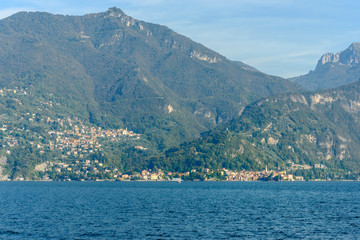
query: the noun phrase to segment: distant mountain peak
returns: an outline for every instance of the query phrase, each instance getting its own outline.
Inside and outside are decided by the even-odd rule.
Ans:
[[[335,54],[333,53],[327,53],[322,56],[319,60],[314,71],[310,71],[308,74],[294,78],[292,79],[298,84],[306,89],[311,90],[327,89],[332,88],[338,87],[342,85],[348,84],[359,80],[360,76],[360,42],[354,42],[346,49]]]
[[[116,7],[111,7],[113,8],[109,8],[106,12],[109,16],[118,17],[127,16],[122,10]]]
[[[322,56],[319,61],[318,60],[317,68],[328,63],[338,63],[340,64],[352,66],[356,64],[360,63],[360,42],[354,42],[345,50],[337,53],[335,54],[331,53],[327,53]]]
[[[131,18],[123,12],[120,8],[114,7],[112,7],[107,10],[103,12],[96,13],[86,14],[87,15],[104,18],[114,17],[115,18]]]
[[[355,42],[351,44],[349,48],[353,48],[359,50],[360,48],[360,42]]]

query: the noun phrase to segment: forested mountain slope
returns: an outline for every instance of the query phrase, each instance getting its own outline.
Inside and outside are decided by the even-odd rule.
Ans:
[[[37,12],[21,12],[0,21],[0,88],[26,88],[32,85],[32,94],[47,98],[54,97],[59,98],[63,107],[58,113],[71,114],[103,127],[127,127],[132,130],[145,135],[161,149],[167,146],[175,145],[186,139],[190,139],[220,123],[228,121],[239,114],[245,105],[262,97],[282,92],[295,91],[300,89],[290,81],[264,74],[237,62],[233,62],[203,46],[163,26],[136,20],[123,13],[120,9],[112,8],[105,12],[80,16],[66,16]]]
[[[150,165],[154,166],[182,171],[188,171],[192,168],[199,169],[209,168],[218,169],[223,167],[231,169],[263,170],[266,166],[270,169],[299,170],[310,166],[313,170],[316,166],[320,169],[327,169],[326,172],[334,177],[338,174],[359,174],[360,168],[360,81],[336,89],[305,93],[298,93],[281,95],[265,98],[255,102],[246,107],[240,117],[211,131],[204,134],[197,140],[183,144],[178,148],[171,148],[163,154],[150,160]],[[303,172],[298,174],[307,174]]]

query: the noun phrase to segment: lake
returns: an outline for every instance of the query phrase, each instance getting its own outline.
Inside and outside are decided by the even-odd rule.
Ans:
[[[173,182],[0,182],[0,239],[360,239],[360,182],[184,182],[180,184]]]

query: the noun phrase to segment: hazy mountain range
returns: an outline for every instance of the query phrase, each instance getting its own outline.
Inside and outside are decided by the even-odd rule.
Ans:
[[[360,43],[357,42],[352,44],[345,50],[335,54],[331,53],[327,53],[322,56],[318,62],[316,67],[314,71],[310,71],[308,74],[291,79],[300,85],[304,88],[308,90],[313,90],[328,89],[351,83],[359,80],[360,76]]]

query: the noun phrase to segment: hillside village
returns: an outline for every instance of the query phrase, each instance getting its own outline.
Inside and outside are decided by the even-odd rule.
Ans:
[[[190,172],[180,173],[167,172],[160,170],[144,170],[138,173],[130,174],[121,172],[118,168],[106,166],[105,162],[101,160],[104,149],[103,142],[110,142],[118,143],[124,141],[133,143],[134,149],[145,152],[147,148],[138,143],[142,136],[126,129],[104,129],[83,123],[79,118],[74,117],[52,118],[29,112],[18,113],[10,118],[5,114],[1,115],[0,136],[0,144],[2,155],[2,171],[6,161],[6,156],[10,155],[13,149],[22,144],[27,144],[36,149],[39,155],[45,157],[42,162],[35,166],[35,170],[38,174],[38,180],[60,180],[64,181],[75,180],[83,181],[88,180],[96,181],[105,180],[118,180],[127,181],[131,180],[152,181],[165,181],[174,179],[193,180],[255,181],[260,180],[280,180],[285,181],[304,180],[303,177],[287,174],[286,171],[292,172],[299,169],[308,170],[313,168],[326,169],[326,165],[320,164],[314,166],[294,164],[290,161],[287,168],[282,170],[246,171],[232,171],[225,169],[214,170],[206,169],[200,172],[194,169]],[[22,105],[23,97],[27,97],[32,88],[23,89],[19,88],[9,89],[0,89],[0,97],[10,98],[17,104]],[[61,105],[52,101],[38,101],[39,106],[50,107]],[[12,180],[27,180],[20,174]],[[1,180],[9,180],[9,176],[2,176]],[[52,159],[47,159],[50,155]]]
[[[140,135],[125,129],[103,129],[100,127],[91,127],[84,124],[77,118],[71,119],[70,118],[53,120],[50,118],[45,119],[40,119],[50,125],[54,124],[58,124],[61,126],[59,130],[51,130],[47,132],[49,141],[43,141],[44,137],[40,134],[24,128],[20,128],[13,125],[3,125],[0,129],[1,143],[3,150],[5,150],[7,154],[11,154],[11,148],[18,146],[22,135],[27,133],[32,134],[29,143],[31,145],[35,145],[37,149],[39,149],[41,154],[45,153],[45,151],[57,151],[61,153],[61,158],[66,159],[72,156],[78,156],[82,159],[87,154],[102,150],[101,140],[106,140],[112,142],[118,142],[122,140],[126,137],[128,139],[135,140],[140,139]],[[37,115],[28,113],[23,116],[24,121],[33,122]],[[141,146],[137,146],[138,149],[147,149]]]
[[[141,135],[129,130],[120,128],[116,129],[104,129],[84,122],[80,119],[75,117],[67,117],[61,116],[55,117],[51,117],[44,113],[44,109],[60,106],[60,104],[52,101],[42,100],[38,98],[30,99],[30,95],[31,87],[23,89],[19,88],[7,89],[6,88],[0,89],[0,105],[10,105],[14,111],[7,111],[0,115],[0,157],[5,159],[11,155],[16,149],[29,146],[40,161],[43,162],[49,161],[48,167],[53,166],[55,171],[59,165],[62,168],[70,163],[85,162],[89,161],[91,155],[101,154],[104,150],[104,143],[111,143],[115,144],[130,143],[137,150],[146,152],[147,148],[139,143],[141,139]],[[32,105],[37,106],[37,108],[19,108],[31,100]],[[4,160],[0,163],[4,167],[6,161]],[[15,177],[21,180],[22,176]]]

